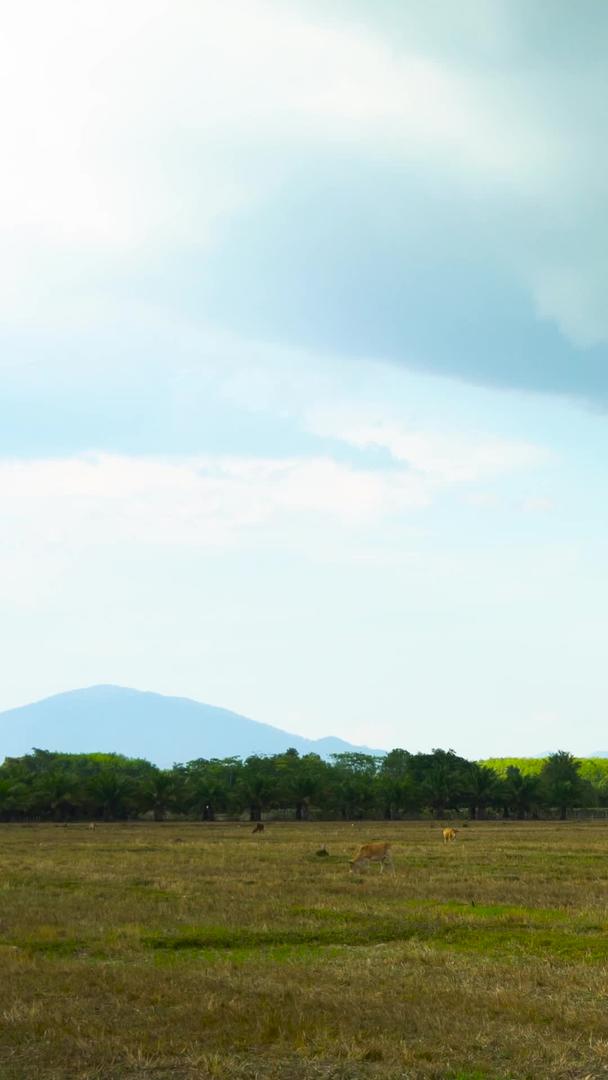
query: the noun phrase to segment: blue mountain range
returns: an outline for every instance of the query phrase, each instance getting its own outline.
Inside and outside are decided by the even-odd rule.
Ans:
[[[247,757],[252,754],[276,754],[293,747],[302,754],[314,752],[325,758],[334,753],[358,751],[380,755],[385,751],[354,745],[335,736],[312,740],[251,719],[231,711],[186,698],[169,696],[111,685],[99,685],[57,694],[37,702],[0,713],[0,761],[9,756],[21,756],[35,748],[65,752],[114,752],[133,757],[143,757],[162,767],[199,758]]]

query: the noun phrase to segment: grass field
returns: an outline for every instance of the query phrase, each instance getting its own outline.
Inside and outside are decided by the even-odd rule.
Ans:
[[[0,825],[0,1078],[214,1078],[218,1080],[409,1078],[476,1080],[608,1077],[608,826],[594,823],[472,823],[444,848],[438,824],[373,822],[357,824],[272,824],[258,837],[245,824],[117,824],[97,826]],[[349,875],[348,858],[359,842],[386,838],[394,843],[396,875],[371,865],[363,876]],[[326,844],[329,857],[315,855]]]

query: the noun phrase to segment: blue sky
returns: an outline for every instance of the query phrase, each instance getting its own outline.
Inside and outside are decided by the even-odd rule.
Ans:
[[[608,340],[605,119],[608,12],[600,0],[534,6],[522,0],[377,2],[326,0],[137,0],[24,2],[9,14],[0,51],[5,169],[0,176],[0,709],[66,689],[103,681],[190,696],[314,737],[330,733],[375,746],[451,747],[471,756],[608,749],[604,645],[607,599]]]

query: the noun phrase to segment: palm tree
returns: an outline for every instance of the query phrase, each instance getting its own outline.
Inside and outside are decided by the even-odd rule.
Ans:
[[[61,820],[72,815],[80,800],[78,792],[79,784],[77,777],[63,770],[54,770],[40,775],[34,780],[32,799],[34,806],[44,815],[48,815]]]
[[[164,772],[159,769],[154,769],[148,777],[144,779],[137,791],[137,802],[139,807],[145,811],[152,809],[155,821],[162,821],[167,811],[174,805],[176,793],[175,777],[169,772]]]
[[[467,771],[465,783],[465,795],[468,801],[471,819],[484,819],[487,807],[497,798],[499,791],[499,778],[494,769],[472,763]]]
[[[582,793],[582,782],[579,774],[580,764],[572,755],[565,751],[558,751],[547,758],[541,773],[541,782],[550,805],[557,806],[560,812],[560,819],[565,820],[568,808],[576,805]]]
[[[114,768],[103,768],[89,782],[87,786],[88,793],[92,800],[95,813],[107,820],[127,817],[133,786],[131,780]]]
[[[540,779],[538,775],[522,773],[518,766],[508,765],[503,790],[507,806],[515,811],[518,819],[522,820],[535,809],[539,800],[540,790]]]
[[[249,807],[250,821],[261,821],[262,811],[272,805],[277,795],[278,783],[278,776],[271,759],[258,755],[252,755],[246,759],[244,767],[239,778],[242,793]]]

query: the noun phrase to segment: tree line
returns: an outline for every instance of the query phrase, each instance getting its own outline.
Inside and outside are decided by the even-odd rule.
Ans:
[[[147,761],[114,754],[67,754],[35,749],[30,754],[6,759],[0,767],[0,821],[126,820],[148,815],[159,821],[173,816],[212,821],[219,817],[239,818],[246,814],[252,822],[272,814],[303,820],[313,817],[344,820],[466,815],[475,820],[490,816],[521,819],[558,814],[563,820],[571,808],[608,806],[608,768],[580,769],[584,763],[562,750],[545,758],[534,773],[514,765],[474,763],[449,750],[436,749],[429,753],[413,753],[398,748],[381,757],[356,752],[333,754],[329,762],[314,754],[300,755],[294,748],[277,755],[195,760],[163,770]]]

